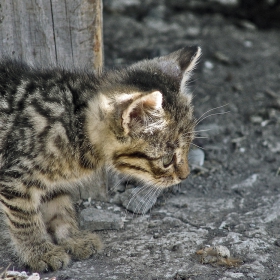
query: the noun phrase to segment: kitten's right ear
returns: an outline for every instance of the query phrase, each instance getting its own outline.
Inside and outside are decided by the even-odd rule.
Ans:
[[[186,47],[179,50],[168,55],[164,56],[160,58],[160,62],[162,71],[169,75],[170,75],[179,80],[180,86],[180,90],[183,94],[187,92],[187,82],[190,78],[191,74],[195,67],[201,54],[201,48],[197,46],[189,46],[191,47]]]

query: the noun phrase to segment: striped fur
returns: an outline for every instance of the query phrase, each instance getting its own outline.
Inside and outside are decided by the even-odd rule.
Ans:
[[[95,234],[79,231],[73,204],[68,194],[78,181],[93,174],[105,166],[115,171],[137,179],[148,185],[164,188],[177,183],[186,178],[189,172],[187,158],[190,143],[193,139],[194,120],[192,114],[191,96],[187,92],[186,83],[200,54],[200,49],[196,47],[188,47],[167,56],[143,61],[124,69],[104,73],[99,77],[84,71],[69,71],[58,68],[48,69],[32,68],[25,64],[4,58],[0,63],[0,199],[13,244],[22,262],[34,270],[40,271],[51,269],[55,270],[65,266],[73,259],[85,259],[101,249],[102,245],[99,239]]]

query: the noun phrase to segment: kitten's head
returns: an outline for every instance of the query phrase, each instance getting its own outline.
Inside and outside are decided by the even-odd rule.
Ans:
[[[164,188],[179,183],[188,176],[189,172],[187,157],[190,145],[194,137],[194,129],[195,123],[191,101],[192,97],[187,88],[187,83],[200,55],[200,47],[186,47],[168,55],[150,60],[141,61],[125,69],[109,73],[105,75],[101,84],[99,97],[100,101],[99,116],[106,124],[106,139],[104,139],[104,146],[107,160],[114,169],[133,178],[139,179],[146,184]]]

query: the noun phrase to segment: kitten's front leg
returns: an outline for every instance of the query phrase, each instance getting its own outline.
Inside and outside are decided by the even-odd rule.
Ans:
[[[9,228],[11,239],[16,249],[18,255],[21,261],[35,271],[55,270],[67,266],[70,261],[69,255],[65,252],[64,248],[54,244],[47,233],[39,208],[41,191],[38,187],[23,184],[12,179],[0,182],[0,199],[4,213],[6,214],[6,220]],[[14,182],[12,187],[10,182]]]
[[[65,193],[58,192],[57,194],[53,194],[50,200],[45,202],[42,206],[41,209],[44,221],[46,225],[47,230],[52,237],[55,243],[63,247],[75,260],[79,260],[86,259],[98,252],[102,249],[102,244],[98,235],[85,231],[81,231],[79,230],[76,218],[76,213],[74,208],[73,203],[69,195]]]

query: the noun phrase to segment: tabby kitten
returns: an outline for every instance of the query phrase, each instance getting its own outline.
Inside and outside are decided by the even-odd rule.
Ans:
[[[164,188],[178,183],[189,175],[187,155],[194,133],[194,121],[190,95],[187,90],[187,82],[200,54],[200,47],[186,47],[168,55],[150,60],[145,60],[123,69],[105,73],[99,76],[86,72],[67,71],[59,68],[49,69],[33,68],[22,63],[3,58],[0,64],[0,200],[13,245],[21,261],[35,271],[54,270],[67,266],[71,259],[85,259],[102,249],[102,244],[97,235],[79,230],[73,205],[69,193],[81,178],[89,176],[105,166],[115,171],[140,180],[146,184]]]

